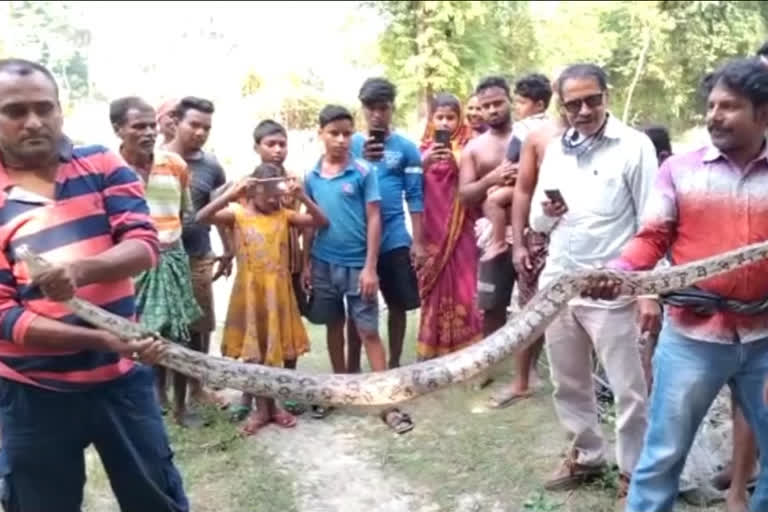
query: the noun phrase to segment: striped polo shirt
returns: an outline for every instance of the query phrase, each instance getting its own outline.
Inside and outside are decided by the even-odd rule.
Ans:
[[[25,265],[15,258],[15,249],[24,244],[53,262],[65,262],[97,255],[123,241],[131,239],[143,242],[156,263],[158,251],[157,233],[150,219],[143,186],[138,176],[120,157],[101,146],[74,147],[65,139],[60,148],[60,161],[53,200],[11,185],[0,163],[0,297],[0,374],[5,378],[60,391],[78,391],[115,379],[131,371],[135,363],[111,352],[54,350],[26,346],[24,342],[28,326],[39,314],[71,325],[88,326],[64,305],[45,299],[38,286],[31,286]],[[134,320],[135,314],[133,279],[124,279],[116,282],[92,284],[78,288],[76,295],[122,317]]]
[[[159,150],[155,152],[153,164],[145,185],[145,196],[150,212],[151,218],[158,232],[158,238],[161,246],[168,246],[176,242],[181,238],[182,230],[181,212],[194,216],[194,208],[192,207],[189,189],[189,177],[186,162],[179,156],[174,153]]]

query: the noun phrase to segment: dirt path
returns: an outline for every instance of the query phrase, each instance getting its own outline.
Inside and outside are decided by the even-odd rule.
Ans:
[[[440,508],[430,501],[428,493],[412,486],[405,480],[383,470],[378,462],[366,452],[361,441],[354,433],[358,428],[366,428],[367,419],[361,418],[339,418],[335,420],[318,421],[304,416],[295,429],[289,430],[268,429],[261,433],[259,441],[275,456],[277,465],[289,469],[294,476],[298,506],[301,512],[357,512],[363,510],[374,512],[437,512]],[[383,430],[381,435],[392,435]],[[301,447],[293,450],[289,447]]]

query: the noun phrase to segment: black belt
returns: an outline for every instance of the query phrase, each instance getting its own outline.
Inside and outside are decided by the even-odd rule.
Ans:
[[[693,287],[660,295],[661,302],[672,306],[688,308],[700,315],[709,316],[719,312],[731,312],[749,316],[757,316],[768,312],[768,297],[758,300],[745,302],[725,297]]]

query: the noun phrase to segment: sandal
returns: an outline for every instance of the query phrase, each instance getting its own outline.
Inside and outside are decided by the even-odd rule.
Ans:
[[[513,391],[508,388],[504,388],[491,396],[488,403],[488,406],[493,409],[500,409],[508,407],[518,402],[533,397],[533,391]]]
[[[288,412],[279,408],[274,411],[271,420],[275,423],[280,427],[285,428],[292,428],[296,426],[297,422],[297,418]]]
[[[245,424],[240,430],[242,435],[246,436],[250,436],[255,434],[263,427],[269,424],[272,419],[268,416],[263,414],[257,411],[250,414],[247,419]]]
[[[403,434],[410,431],[414,428],[414,424],[411,418],[408,414],[397,409],[389,409],[382,412],[380,416],[381,416],[382,421],[398,434]]]
[[[251,407],[245,405],[239,404],[232,404],[229,409],[230,419],[231,423],[238,423],[242,421],[247,418],[251,411]]]
[[[330,415],[333,411],[335,407],[328,407],[313,405],[311,409],[312,409],[312,418],[317,419],[323,419]]]
[[[283,401],[282,405],[284,410],[295,416],[300,416],[306,412],[306,408],[303,404],[293,401]]]

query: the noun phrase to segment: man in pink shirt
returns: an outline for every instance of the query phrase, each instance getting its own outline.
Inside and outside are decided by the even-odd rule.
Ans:
[[[768,262],[760,262],[702,282],[697,286],[662,297],[669,307],[655,353],[649,427],[640,459],[632,476],[626,512],[667,512],[673,509],[681,471],[698,427],[719,390],[727,383],[756,435],[760,453],[768,453],[768,416],[763,393],[768,364]],[[682,264],[768,239],[768,150],[764,136],[768,127],[768,69],[757,59],[733,60],[704,80],[708,91],[707,124],[712,144],[693,152],[672,156],[661,167],[642,228],[610,266],[626,270],[650,270],[666,255],[675,264]],[[768,511],[768,472],[762,470],[749,507],[752,512]],[[594,298],[610,298],[619,294],[615,284],[607,280],[597,284],[588,294]]]

